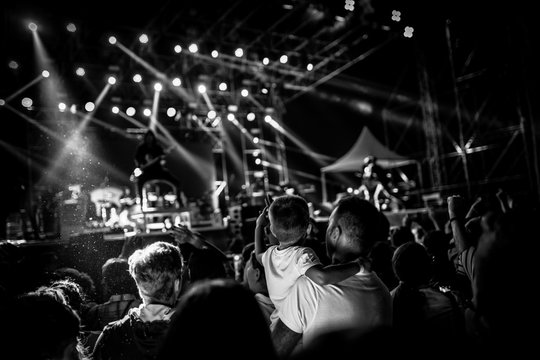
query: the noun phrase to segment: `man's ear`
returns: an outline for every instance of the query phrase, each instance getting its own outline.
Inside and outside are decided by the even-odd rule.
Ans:
[[[311,233],[312,229],[313,226],[311,222],[308,224],[308,226],[306,230],[306,235],[309,235]]]
[[[334,226],[330,231],[330,239],[335,242],[340,236],[341,234],[341,230],[340,226]]]

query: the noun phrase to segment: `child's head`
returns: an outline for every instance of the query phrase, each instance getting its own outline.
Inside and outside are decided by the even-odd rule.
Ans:
[[[278,240],[281,245],[291,245],[299,240],[305,235],[309,225],[310,218],[308,204],[302,197],[295,195],[283,195],[275,199],[270,206],[268,211],[270,223],[270,229],[273,234]]]

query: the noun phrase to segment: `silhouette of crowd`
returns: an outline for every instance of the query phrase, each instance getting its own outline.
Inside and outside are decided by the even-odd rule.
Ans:
[[[241,276],[236,276],[229,259],[200,235],[183,228],[172,230],[168,238],[146,244],[135,238],[127,238],[121,253],[103,263],[98,279],[75,268],[54,268],[54,255],[46,255],[42,261],[51,263],[45,277],[38,279],[21,276],[22,266],[29,266],[19,248],[4,242],[0,248],[0,284],[1,304],[4,309],[2,358],[39,359],[285,359],[405,356],[419,358],[475,358],[506,355],[518,358],[532,352],[538,308],[532,293],[537,271],[539,209],[533,198],[500,192],[470,199],[459,195],[447,196],[443,220],[426,226],[407,216],[399,226],[391,226],[386,216],[371,203],[357,196],[344,196],[334,207],[320,239],[313,239],[312,223],[303,198],[297,195],[281,195],[261,211],[253,237],[243,249]]]

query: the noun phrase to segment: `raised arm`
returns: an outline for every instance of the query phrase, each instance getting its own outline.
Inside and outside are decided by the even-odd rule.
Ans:
[[[256,221],[255,233],[254,240],[255,254],[259,262],[261,262],[262,253],[266,250],[265,242],[264,237],[265,239],[265,227],[269,224],[268,215],[268,205],[262,211]]]
[[[462,197],[457,195],[452,196],[448,197],[447,202],[449,218],[451,228],[454,239],[458,252],[461,252],[466,249],[470,246],[470,242],[468,240],[466,231],[464,225],[465,218],[464,209],[464,201]]]

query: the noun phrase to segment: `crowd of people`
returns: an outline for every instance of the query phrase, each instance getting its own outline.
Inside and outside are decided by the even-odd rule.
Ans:
[[[7,310],[2,323],[5,344],[1,345],[2,358],[41,359],[206,359],[210,358],[269,359],[339,358],[369,356],[442,357],[460,358],[509,355],[516,356],[532,353],[538,308],[532,293],[538,244],[535,226],[540,219],[537,204],[530,198],[518,197],[502,192],[470,200],[458,195],[450,195],[446,200],[447,215],[443,224],[435,221],[433,228],[413,232],[414,222],[406,216],[400,226],[392,226],[386,216],[370,202],[355,195],[344,196],[333,208],[320,246],[311,246],[309,239],[313,224],[306,200],[299,195],[282,195],[268,202],[257,219],[253,237],[243,249],[241,279],[228,269],[226,259],[220,256],[200,257],[201,252],[213,250],[211,244],[185,228],[172,229],[169,239],[146,244],[127,239],[121,254],[104,262],[100,279],[89,279],[75,269],[54,269],[48,281],[28,291],[21,292],[4,276],[0,277],[2,307]],[[13,248],[1,248],[3,274],[13,272]],[[97,283],[103,290],[100,300],[92,286]]]

